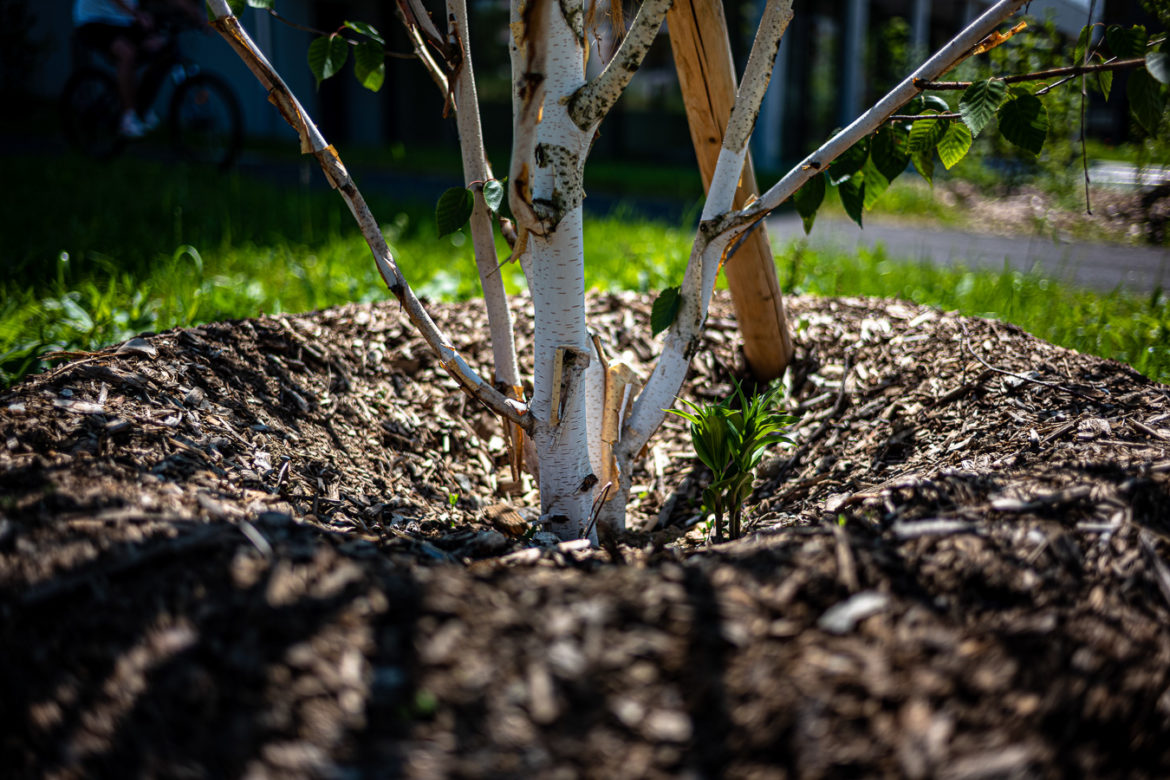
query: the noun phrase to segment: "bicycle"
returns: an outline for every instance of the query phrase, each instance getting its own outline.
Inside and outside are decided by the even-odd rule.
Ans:
[[[159,27],[164,40],[158,50],[145,56],[139,81],[137,109],[140,117],[152,112],[168,81],[173,85],[165,113],[172,148],[180,158],[194,163],[213,164],[222,169],[229,168],[239,153],[242,142],[242,113],[238,99],[226,81],[214,73],[203,71],[198,64],[180,53],[177,34],[192,25],[173,22]],[[79,63],[62,89],[60,108],[61,120],[67,140],[82,153],[94,159],[110,159],[121,153],[129,140],[118,131],[122,111],[116,80],[108,68],[94,64],[95,55],[102,57],[101,53],[86,49],[75,42],[75,63]]]

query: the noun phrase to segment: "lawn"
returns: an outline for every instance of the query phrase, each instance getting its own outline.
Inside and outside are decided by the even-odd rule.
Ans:
[[[177,165],[125,159],[104,166],[74,157],[7,159],[10,181],[38,181],[0,212],[3,259],[8,270],[0,284],[0,383],[6,384],[43,365],[44,352],[91,349],[147,331],[256,314],[313,310],[345,302],[382,299],[388,295],[342,201],[329,191],[301,183],[276,184]],[[1072,289],[1034,275],[943,270],[901,263],[878,252],[855,255],[811,253],[796,245],[777,248],[781,281],[787,290],[818,294],[890,296],[1010,321],[1061,345],[1128,362],[1149,376],[1170,383],[1170,303],[1160,294],[1146,300],[1118,293],[1103,296]],[[620,211],[608,217],[590,219],[586,231],[587,286],[652,291],[679,282],[689,249],[692,229],[635,218]],[[474,296],[479,288],[469,243],[461,234],[437,240],[429,205],[369,194],[371,204],[407,277],[422,294],[443,300]],[[523,289],[523,277],[509,264],[501,270],[512,293]]]

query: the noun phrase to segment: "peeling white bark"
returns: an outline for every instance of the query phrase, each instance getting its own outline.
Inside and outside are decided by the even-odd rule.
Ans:
[[[600,433],[605,379],[587,333],[584,314],[583,192],[581,171],[592,137],[570,119],[567,99],[584,83],[582,19],[583,9],[580,0],[529,0],[529,4],[513,6],[514,139],[510,199],[521,230],[528,231],[526,270],[533,299],[535,323],[533,395],[530,406],[537,422],[532,433],[536,447],[542,511],[561,538],[576,538],[585,530],[597,487],[601,450]],[[576,361],[558,385],[554,373],[558,348],[567,348]]]

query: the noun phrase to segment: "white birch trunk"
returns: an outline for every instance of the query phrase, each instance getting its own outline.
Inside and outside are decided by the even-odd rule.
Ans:
[[[535,1],[549,4],[543,16],[543,45],[547,47],[544,76],[545,100],[535,135],[532,204],[540,225],[533,225],[529,242],[535,326],[533,394],[532,404],[538,421],[534,434],[538,461],[542,514],[552,522],[552,531],[564,539],[578,538],[586,531],[596,487],[600,446],[602,375],[586,330],[584,305],[583,202],[582,169],[592,138],[573,123],[566,107],[567,98],[584,84],[583,7],[580,2]],[[556,375],[558,349],[568,348],[572,366],[562,366],[559,383]]]

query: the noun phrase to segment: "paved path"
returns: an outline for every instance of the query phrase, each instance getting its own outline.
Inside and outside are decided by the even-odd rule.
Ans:
[[[1137,293],[1149,293],[1159,286],[1170,287],[1170,249],[1085,242],[1065,243],[1039,237],[1006,237],[940,229],[907,227],[903,225],[867,224],[863,232],[850,220],[819,217],[809,239],[810,247],[854,251],[860,246],[871,247],[882,245],[890,258],[999,270],[1007,263],[1011,268],[1026,271],[1035,269],[1047,276],[1081,286],[1108,292],[1119,287]],[[793,214],[769,219],[767,225],[771,239],[782,244],[804,235],[799,218]]]

